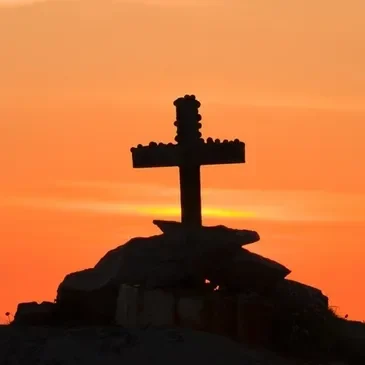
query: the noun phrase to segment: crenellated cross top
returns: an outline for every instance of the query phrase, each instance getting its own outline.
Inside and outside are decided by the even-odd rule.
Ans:
[[[245,163],[245,144],[237,139],[233,141],[224,140],[222,143],[219,139],[214,140],[209,137],[206,142],[201,138],[201,134],[199,131],[202,126],[200,122],[202,118],[198,110],[201,104],[193,95],[188,95],[177,99],[174,103],[176,110],[176,120],[174,124],[177,128],[177,134],[175,138],[177,144],[169,143],[167,144],[152,142],[147,146],[139,145],[136,147],[131,148],[133,164],[133,168],[172,167],[179,167],[180,183],[181,219],[183,224],[190,227],[198,227],[202,225],[201,198],[200,166],[207,165],[241,163]]]

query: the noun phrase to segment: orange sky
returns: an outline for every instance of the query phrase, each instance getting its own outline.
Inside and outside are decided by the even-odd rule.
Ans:
[[[53,0],[35,2],[0,0],[0,165],[3,171],[0,182],[0,322],[6,310],[13,311],[19,301],[53,300],[59,283],[68,272],[94,265],[103,254],[131,237],[157,233],[151,222],[154,218],[179,219],[178,173],[176,169],[132,170],[130,147],[153,140],[168,142],[175,138],[173,99],[193,92],[202,103],[203,135],[218,138],[241,138],[247,145],[246,165],[214,166],[202,168],[204,218],[206,224],[220,223],[233,227],[259,230],[262,240],[250,247],[254,251],[279,261],[293,270],[291,277],[321,288],[331,299],[332,304],[354,319],[365,319],[364,267],[365,209],[365,173],[362,165],[365,154],[365,72],[365,31],[363,27],[364,0],[330,0],[297,2],[280,0],[189,0]]]

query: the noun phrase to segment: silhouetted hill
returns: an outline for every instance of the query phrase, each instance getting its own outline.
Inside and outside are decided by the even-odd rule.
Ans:
[[[221,336],[179,328],[162,330],[164,329],[127,330],[122,328],[97,326],[91,327],[30,327],[26,328],[9,325],[0,325],[0,364],[12,364],[14,360],[21,365],[45,365],[56,360],[58,365],[88,364],[118,364],[120,360],[125,364],[150,364],[152,359],[162,365],[171,363],[184,365],[188,363],[192,365],[205,363],[221,365],[225,364],[254,365],[362,365],[365,360],[365,323],[337,319],[337,332],[343,335],[338,343],[338,349],[347,352],[347,360],[329,360],[322,356],[303,359],[284,352],[280,354],[265,349],[238,344]]]
[[[253,349],[238,344],[226,338],[220,336],[184,329],[165,330],[161,329],[127,330],[121,328],[105,327],[58,328],[50,329],[45,327],[19,328],[11,326],[0,326],[0,363],[5,365],[15,363],[22,365],[47,365],[51,363],[56,363],[60,365],[69,365],[80,364],[84,365],[115,364],[121,364],[128,365],[157,363],[161,365],[175,364],[180,365],[199,365],[203,364],[216,365],[306,365],[300,360],[291,361],[264,349]]]
[[[285,278],[291,271],[280,263],[253,253],[241,247],[259,242],[260,236],[256,231],[231,229],[224,226],[202,227],[187,230],[181,223],[155,220],[162,234],[149,237],[137,237],[107,252],[93,267],[67,274],[58,287],[55,302],[20,303],[11,326],[4,327],[0,355],[8,362],[11,350],[20,362],[31,348],[43,359],[55,358],[70,363],[65,353],[84,359],[99,357],[101,362],[114,355],[111,365],[123,354],[134,363],[146,362],[146,353],[153,351],[150,355],[160,362],[171,361],[171,354],[185,353],[178,359],[184,363],[215,363],[207,358],[213,357],[217,364],[284,364],[284,357],[290,364],[328,364],[338,360],[357,365],[365,362],[365,324],[339,318],[328,305],[328,298],[319,289]],[[171,332],[175,333],[172,345],[169,339]],[[221,336],[212,338],[208,333]],[[185,343],[180,347],[176,343]]]

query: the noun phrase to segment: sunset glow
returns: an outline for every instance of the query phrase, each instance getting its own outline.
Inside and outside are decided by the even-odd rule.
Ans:
[[[108,251],[136,236],[148,236],[159,232],[152,219],[180,219],[178,170],[174,168],[132,169],[130,147],[143,143],[173,141],[175,134],[173,100],[185,94],[195,94],[202,104],[202,136],[224,139],[238,138],[246,143],[247,163],[240,165],[202,167],[203,224],[258,230],[262,240],[249,246],[251,250],[280,262],[292,270],[290,277],[322,289],[341,313],[348,313],[350,319],[365,320],[365,264],[365,175],[363,167],[365,152],[365,34],[364,25],[365,1],[311,0],[300,2],[281,0],[273,1],[87,0],[0,1],[0,147],[1,178],[0,183],[0,283],[1,289],[0,316],[7,311],[14,312],[18,301],[54,300],[59,282],[70,272],[92,266]]]

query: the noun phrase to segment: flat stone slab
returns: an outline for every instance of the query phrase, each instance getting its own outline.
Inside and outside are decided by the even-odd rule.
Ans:
[[[188,230],[181,222],[161,220],[153,220],[153,222],[164,234],[172,236],[187,237],[189,236],[195,239],[209,240],[216,241],[222,240],[225,245],[230,246],[241,247],[245,245],[254,243],[260,240],[260,236],[256,231],[250,230],[229,228],[223,225],[211,226],[203,226],[199,229],[195,228],[192,230]]]

